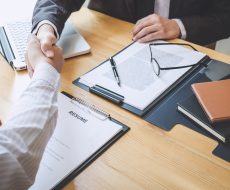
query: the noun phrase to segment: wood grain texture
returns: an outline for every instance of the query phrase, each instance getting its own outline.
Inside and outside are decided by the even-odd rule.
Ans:
[[[224,161],[214,156],[211,152],[217,146],[216,142],[189,129],[180,125],[175,126],[173,130],[169,132],[160,129],[144,121],[140,118],[117,106],[105,100],[87,92],[73,85],[72,81],[87,72],[118,51],[131,43],[131,32],[133,25],[84,8],[78,12],[71,15],[71,20],[88,42],[92,49],[91,53],[66,60],[62,73],[61,89],[75,96],[79,96],[109,112],[112,116],[130,127],[132,129],[126,134],[63,189],[68,190],[100,190],[123,189],[127,190],[154,189],[171,189],[175,190],[182,189],[212,189],[210,190],[230,189],[230,163]],[[4,122],[16,97],[17,97],[19,92],[18,85],[23,89],[29,81],[26,72],[20,72],[16,73],[10,69],[8,65],[1,59],[0,64],[1,68],[0,73],[0,103],[1,107],[0,112],[0,119]],[[230,56],[225,55],[203,47],[195,45],[198,50],[207,54],[212,58],[230,63]],[[182,42],[182,40],[171,40],[174,42]]]

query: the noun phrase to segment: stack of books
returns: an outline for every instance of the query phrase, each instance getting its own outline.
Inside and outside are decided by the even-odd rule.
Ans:
[[[215,81],[210,82],[200,83],[196,83],[192,85],[192,89],[194,94],[188,98],[178,103],[178,111],[180,112],[206,130],[220,140],[225,143],[230,142],[230,83],[230,79],[225,80]]]

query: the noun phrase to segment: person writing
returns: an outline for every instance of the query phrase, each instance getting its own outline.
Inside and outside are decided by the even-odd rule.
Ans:
[[[206,45],[227,37],[230,35],[230,0],[145,0],[90,0],[89,4],[89,8],[129,22],[136,23],[132,32],[132,37],[134,41],[145,42],[161,39],[167,40],[169,39],[180,38],[202,45]],[[41,42],[41,49],[48,57],[53,55],[52,51],[50,51],[52,45],[56,42],[60,35],[64,26],[64,24],[72,12],[79,10],[85,0],[37,0],[33,15],[33,26],[32,31],[37,34],[38,37]]]
[[[62,55],[63,53],[61,49],[55,46],[52,47],[52,51],[54,55],[52,59],[45,56],[40,49],[41,45],[36,36],[32,35],[29,39],[28,44],[28,51],[26,55],[26,60],[30,77],[32,77],[28,86],[22,94],[21,93],[20,99],[15,106],[13,112],[9,118],[0,129],[0,166],[1,170],[0,179],[0,189],[3,190],[15,189],[19,190],[24,189],[28,189],[33,183],[45,148],[50,137],[55,129],[58,111],[57,104],[57,95],[59,86],[60,74],[64,60]]]

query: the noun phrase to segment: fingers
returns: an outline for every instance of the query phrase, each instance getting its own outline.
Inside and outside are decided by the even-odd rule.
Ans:
[[[34,34],[30,34],[28,37],[27,43],[29,44],[27,45],[31,47],[36,46],[40,46],[40,43],[38,39]]]
[[[33,72],[33,70],[31,65],[30,64],[28,57],[28,53],[26,52],[25,56],[25,60],[27,67],[27,71],[30,78],[32,78],[34,70]],[[30,39],[29,41],[31,42]]]
[[[53,46],[53,51],[55,54],[55,55],[51,62],[49,62],[59,73],[61,72],[63,64],[64,64],[63,51],[62,49],[57,46]]]
[[[64,62],[63,53],[62,49],[56,46],[57,45],[52,45],[50,48],[53,54],[53,57],[47,57],[43,52],[41,48],[42,46],[42,41],[37,38],[37,36],[33,35],[31,35],[28,40],[28,43],[27,52],[25,56],[27,65],[28,73],[30,77],[32,77],[37,65],[42,63],[46,63],[51,65],[52,66],[60,73]]]
[[[30,64],[29,63],[28,61],[27,64],[27,69],[29,77],[32,78],[33,76],[34,70]]]
[[[165,39],[174,39],[179,37],[180,35],[180,29],[176,21],[159,16],[155,14],[151,15],[150,15],[138,21],[133,30],[133,40],[136,41],[143,43],[145,42],[149,42],[154,40]]]
[[[155,33],[151,33],[146,35],[139,39],[138,38],[138,42],[143,43],[150,42],[155,40],[164,39],[160,36],[162,36],[161,33],[162,32],[153,32]]]
[[[44,54],[49,58],[55,57],[54,56],[53,47],[52,47],[56,42],[57,41],[56,37],[54,33],[54,29],[49,24],[45,24],[41,26],[38,31],[37,36],[40,41],[41,45],[41,49]]]
[[[62,56],[63,56],[63,49],[61,47],[54,45],[53,47],[53,51],[54,53],[59,55]]]
[[[34,34],[31,34],[28,38],[27,52],[27,56],[28,60],[33,60],[30,58],[37,56],[35,55],[40,55],[42,54],[40,41],[39,40]]]
[[[44,62],[46,57],[45,56],[41,50],[41,45],[39,39],[33,34],[31,34],[28,39],[26,55],[25,54],[25,59],[27,66],[28,73],[30,77],[32,77],[36,66],[39,62],[42,62],[41,59],[44,59]]]
[[[133,32],[132,30],[133,36],[134,38],[143,28],[154,25],[156,22],[157,24],[157,15],[153,14],[151,15],[150,15],[146,17],[145,17],[138,21],[134,27]]]
[[[56,42],[56,38],[55,36],[51,34],[46,34],[48,35],[44,36],[40,39],[41,47],[42,52],[48,57],[50,58],[54,57],[53,46]]]
[[[38,52],[35,50],[40,49],[40,43],[36,36],[34,34],[30,34],[32,35],[29,35],[28,40],[27,53],[26,51],[25,57],[25,61],[27,65],[27,70],[30,77],[31,78],[32,78],[34,71],[33,67],[30,62],[29,56],[32,57],[34,56],[30,54],[35,54]],[[28,50],[28,49],[30,49],[29,53]]]
[[[143,28],[135,35],[133,39],[134,41],[139,40],[140,40],[146,36],[147,35],[157,32],[159,27],[158,25],[150,25],[152,26],[148,26]]]

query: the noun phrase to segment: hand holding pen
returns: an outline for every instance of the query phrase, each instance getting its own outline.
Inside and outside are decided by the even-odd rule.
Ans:
[[[121,85],[120,81],[120,77],[119,77],[116,64],[113,58],[111,57],[109,60],[111,64],[111,65],[114,75],[115,78],[119,87]]]

